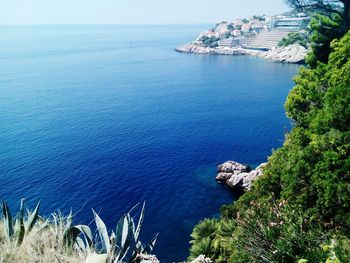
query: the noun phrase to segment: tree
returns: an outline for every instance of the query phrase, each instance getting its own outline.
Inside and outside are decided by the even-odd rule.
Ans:
[[[350,28],[350,0],[284,0],[287,4],[299,11],[311,13],[313,17],[310,23],[311,35],[310,39],[311,41],[312,50],[306,60],[311,68],[316,68],[318,60],[319,61],[327,64],[329,55],[331,51],[330,44],[333,39],[340,39]]]
[[[328,15],[332,13],[336,13],[341,14],[344,20],[350,20],[350,0],[285,0],[291,7],[295,8],[300,11],[316,12],[321,13]]]
[[[200,254],[208,254],[214,262],[233,262],[237,263],[250,262],[295,262],[300,259],[306,259],[299,262],[324,262],[329,256],[327,251],[323,251],[320,245],[332,243],[334,238],[338,245],[334,245],[334,252],[341,262],[350,262],[350,92],[350,31],[341,38],[333,40],[330,46],[331,52],[327,63],[316,63],[316,68],[302,67],[295,80],[296,85],[290,93],[286,103],[287,115],[295,122],[292,131],[287,135],[283,147],[273,152],[262,176],[254,182],[252,189],[233,204],[222,207],[220,220],[206,220],[199,224],[192,233],[191,250],[192,258]]]

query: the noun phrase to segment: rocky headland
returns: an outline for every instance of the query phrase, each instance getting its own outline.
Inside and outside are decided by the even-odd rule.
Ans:
[[[247,49],[239,47],[231,47],[233,48],[225,47],[207,47],[201,46],[195,43],[187,43],[176,48],[175,47],[175,51],[185,53],[189,53],[209,55],[246,55],[259,57],[265,59],[276,62],[293,63],[300,64],[305,62],[305,58],[309,50],[302,46],[298,44],[294,44],[286,47],[276,47],[268,51],[255,50],[251,49]]]
[[[259,177],[263,174],[263,168],[267,163],[262,163],[256,168],[252,170],[249,166],[233,161],[226,161],[225,163],[221,164],[217,167],[217,173],[216,180],[220,183],[224,183],[231,188],[241,190],[247,191],[251,189],[252,183]]]
[[[306,28],[311,18],[305,14],[283,14],[274,16],[254,16],[250,18],[238,19],[231,22],[224,21],[216,24],[215,27],[200,33],[196,39],[174,49],[179,52],[200,54],[213,55],[244,55],[255,56],[277,62],[296,63],[303,63],[308,52],[309,42],[309,35]]]

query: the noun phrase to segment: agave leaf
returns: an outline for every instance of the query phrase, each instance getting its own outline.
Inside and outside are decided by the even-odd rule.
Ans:
[[[14,233],[17,233],[19,231],[20,225],[19,220],[17,217],[15,220],[14,229]]]
[[[102,242],[102,247],[103,251],[109,253],[111,248],[110,245],[108,233],[105,225],[103,221],[99,216],[94,210],[92,210],[94,215],[95,221],[100,238]]]
[[[148,243],[146,247],[144,247],[142,253],[144,253],[148,254],[152,253],[153,250],[157,239],[159,234],[158,232],[155,237]]]
[[[76,248],[80,250],[85,252],[86,250],[87,252],[87,248],[84,241],[79,237],[77,237],[76,240],[75,245],[76,243]]]
[[[130,216],[131,215],[127,214],[123,216],[122,217],[117,224],[116,233],[116,244],[122,251],[127,241],[129,234],[129,232],[132,232],[132,227],[130,221]]]
[[[92,247],[93,245],[93,237],[92,232],[89,226],[85,225],[76,225],[75,227],[82,233],[85,239],[86,243],[89,247]]]
[[[29,233],[31,231],[35,224],[39,216],[38,212],[39,214],[40,201],[39,201],[36,207],[29,217],[25,225],[26,234],[27,233]]]
[[[13,223],[13,221],[11,213],[9,208],[6,202],[4,200],[2,203],[2,210],[4,218],[5,224],[6,235],[9,242],[11,240],[14,234]]]
[[[144,247],[141,241],[137,241],[137,242],[134,249],[133,253],[130,259],[129,258],[129,262],[138,262],[137,260],[140,254],[143,251]]]
[[[123,232],[124,220],[126,216],[127,215],[123,215],[119,220],[117,224],[116,231],[116,246],[121,249],[122,245],[121,244],[121,240],[123,239],[121,239]]]
[[[67,250],[71,251],[76,240],[79,234],[81,233],[79,229],[74,226],[71,227],[67,228],[66,228],[63,235],[63,242]]]
[[[54,232],[56,235],[57,237],[58,233],[58,220],[57,215],[58,214],[54,213],[52,215],[53,218]]]
[[[131,214],[132,214],[135,209],[141,204],[139,202],[131,208],[128,213]]]
[[[70,212],[68,216],[67,217],[66,222],[67,220],[66,224],[66,228],[67,228],[71,227],[73,219],[72,210],[70,210]]]
[[[135,225],[132,219],[130,214],[127,214],[126,216],[126,220],[124,222],[123,232],[122,239],[122,246],[123,246],[130,240],[127,240],[131,237],[134,237],[135,229]]]
[[[17,244],[19,247],[23,241],[24,236],[25,232],[24,221],[24,204],[25,200],[23,199],[21,199],[21,202],[19,214],[18,216],[19,226],[16,230],[15,235],[17,240]]]
[[[122,251],[126,251],[125,252],[121,259],[125,261],[130,262],[131,259],[133,255],[137,249],[136,248],[137,240],[135,239],[134,222],[129,213],[126,216],[128,224],[128,233],[126,239],[124,243],[124,246]]]
[[[121,249],[117,254],[115,261],[112,263],[116,263],[125,262],[123,261],[129,251],[130,247],[126,247],[125,251],[121,251]]]
[[[144,219],[145,207],[145,202],[143,202],[143,203],[140,215],[136,229],[135,234],[135,240],[137,241],[139,237],[142,225]]]

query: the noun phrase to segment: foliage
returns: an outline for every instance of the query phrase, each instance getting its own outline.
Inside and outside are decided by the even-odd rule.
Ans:
[[[37,214],[39,213],[40,201],[32,213],[27,212],[24,216],[25,203],[25,199],[21,199],[20,210],[16,217],[13,219],[10,209],[5,201],[2,202],[2,211],[4,216],[3,218],[5,227],[5,231],[8,242],[15,240],[15,242],[19,247],[23,241],[24,236],[30,232],[38,219],[39,215]]]
[[[334,39],[339,39],[346,34],[346,33],[350,28],[350,0],[285,0],[290,6],[300,11],[303,11],[314,14],[310,24],[311,32],[312,51],[307,58],[307,62],[310,67],[316,68],[318,60],[324,63],[328,63],[328,57],[331,51],[330,44]]]
[[[273,152],[262,176],[253,185],[252,190],[246,193],[235,204],[222,207],[222,218],[214,222],[208,237],[205,229],[201,229],[198,234],[193,236],[191,256],[208,253],[214,262],[295,262],[299,260],[306,262],[350,262],[350,156],[350,31],[339,40],[335,38],[330,45],[331,51],[325,63],[317,58],[314,67],[302,67],[294,80],[296,85],[288,96],[285,106],[287,114],[294,124],[292,131],[287,135],[283,147]],[[231,227],[228,233],[222,234],[217,230],[225,223],[230,222]],[[332,244],[331,249],[323,250],[324,244]],[[199,227],[204,228],[211,221],[205,221]]]
[[[337,240],[333,239],[331,240],[329,246],[328,244],[321,246],[324,254],[325,254],[324,258],[322,262],[327,263],[334,263],[349,262],[350,258],[350,252],[349,248],[350,244],[350,240],[347,238],[341,237]],[[303,258],[298,261],[298,263],[302,263],[313,262]]]
[[[191,247],[189,260],[192,260],[203,254],[210,258],[214,259],[215,257],[215,262],[226,262],[226,258],[230,257],[232,245],[232,235],[234,228],[234,222],[230,220],[225,221],[223,220],[220,221],[216,219],[207,219],[200,222],[194,229],[191,235],[192,240],[190,241]]]
[[[288,36],[279,41],[278,46],[280,47],[284,47],[295,44],[298,44],[306,48],[307,48],[308,42],[308,35],[307,33],[297,32],[292,32],[294,33],[289,33]]]
[[[85,225],[71,226],[65,230],[64,237],[64,243],[72,249],[74,245],[85,252],[105,255],[107,259],[107,263],[130,262],[141,262],[140,254],[148,254],[152,252],[157,238],[157,235],[146,245],[139,240],[139,237],[144,217],[145,202],[141,210],[138,221],[136,223],[131,214],[136,207],[136,206],[130,211],[121,217],[116,228],[116,232],[112,231],[109,235],[105,223],[93,209],[94,219],[96,225],[98,236],[93,238],[91,229]],[[97,240],[95,244],[93,240]]]
[[[52,219],[43,220],[39,215],[39,202],[33,212],[28,212],[25,216],[24,211],[25,204],[22,198],[19,214],[13,219],[10,209],[5,201],[2,204],[3,217],[0,223],[0,252],[0,263],[1,261],[1,255],[5,256],[6,262],[29,262],[28,257],[40,258],[34,262],[53,262],[57,259],[61,262],[58,258],[51,258],[58,254],[67,260],[66,262],[77,262],[78,258],[80,263],[85,258],[87,262],[119,263],[120,262],[141,262],[143,255],[151,254],[157,238],[157,234],[148,244],[143,244],[139,238],[144,217],[145,203],[143,203],[139,216],[132,215],[137,206],[132,209],[121,218],[118,223],[115,232],[108,233],[105,223],[103,221],[95,211],[93,211],[95,224],[97,230],[95,235],[88,225],[73,225],[73,217],[72,212],[66,217],[59,211],[56,213],[52,214]],[[13,253],[17,250],[21,251],[23,250],[30,251],[34,248],[37,250],[29,254],[22,252],[24,255]],[[42,255],[41,251],[45,251],[48,255]],[[46,250],[54,250],[53,254]],[[43,257],[47,261],[41,261]],[[46,238],[47,242],[43,239]]]
[[[205,47],[214,47],[218,46],[218,41],[221,39],[213,36],[212,37],[204,36],[203,36],[198,40],[203,43]]]
[[[285,2],[298,11],[316,13],[321,13],[327,15],[334,13],[343,14],[346,16],[348,15],[349,10],[348,10],[350,2],[349,0],[285,0]]]
[[[320,246],[323,240],[320,224],[304,214],[300,207],[290,205],[283,201],[279,203],[274,202],[262,204],[252,201],[248,210],[236,219],[237,224],[237,228],[235,232],[236,240],[235,245],[237,253],[234,254],[232,258],[233,262],[245,262],[247,257],[254,262],[295,262],[295,259],[303,257],[308,259],[312,262],[319,262],[325,255]]]
[[[263,16],[259,15],[255,15],[254,14],[253,19],[261,21],[265,21],[265,18]]]
[[[323,63],[328,63],[328,58],[331,51],[331,41],[338,38],[342,37],[343,33],[341,29],[342,19],[340,15],[336,14],[332,14],[329,16],[319,14],[315,14],[312,18],[309,27],[310,25],[311,34],[310,39],[312,51],[307,58],[308,65],[312,68],[316,68],[317,64],[317,60]]]

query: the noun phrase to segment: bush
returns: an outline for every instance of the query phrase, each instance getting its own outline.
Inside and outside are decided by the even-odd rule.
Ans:
[[[308,34],[308,33],[295,32],[293,33],[289,33],[287,37],[285,37],[281,40],[278,43],[278,47],[284,47],[295,44],[298,44],[306,48],[307,48],[309,39]]]

